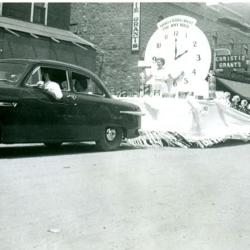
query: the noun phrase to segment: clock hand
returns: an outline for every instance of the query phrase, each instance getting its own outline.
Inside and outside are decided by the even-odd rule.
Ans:
[[[185,50],[184,52],[175,57],[175,61],[176,60],[188,52],[188,50]]]
[[[176,60],[177,52],[177,38],[175,38],[175,58]]]

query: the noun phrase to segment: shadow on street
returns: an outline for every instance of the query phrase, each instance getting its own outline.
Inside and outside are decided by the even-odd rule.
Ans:
[[[13,158],[34,157],[60,155],[70,155],[74,154],[93,153],[104,153],[106,152],[99,151],[94,143],[76,143],[72,144],[64,144],[58,147],[52,148],[47,147],[42,144],[25,144],[17,145],[19,144],[9,145],[0,145],[0,159],[7,158]],[[227,140],[227,141],[219,143],[210,147],[204,148],[202,150],[206,150],[227,147],[232,147],[241,146],[245,144],[250,144],[250,142],[244,142],[241,140]],[[115,151],[127,150],[131,150],[151,148],[152,147],[139,147],[137,148],[132,146],[125,143],[122,143],[120,148]],[[189,149],[195,150],[200,148],[198,147],[192,147],[185,150],[191,150]],[[176,147],[177,150],[182,148]],[[170,147],[164,147],[166,149]]]
[[[29,144],[25,145],[25,144],[20,145],[14,144],[16,145],[1,145],[0,150],[0,159],[3,158],[15,158],[30,157],[34,157],[60,155],[82,154],[83,153],[106,153],[101,151],[97,149],[95,144],[85,143],[77,143],[75,144],[63,144],[62,146],[51,148],[47,147],[42,144]],[[120,148],[116,151],[126,150],[130,150],[135,149],[134,147],[126,145],[127,144],[122,144]]]

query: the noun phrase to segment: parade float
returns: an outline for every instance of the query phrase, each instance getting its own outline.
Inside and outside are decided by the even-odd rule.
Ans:
[[[216,91],[215,86],[215,78],[213,74],[210,70],[212,57],[211,50],[208,40],[204,33],[196,25],[196,20],[191,17],[180,15],[176,15],[161,20],[157,25],[157,29],[150,38],[147,45],[145,53],[144,61],[140,61],[138,65],[141,70],[140,74],[143,88],[141,88],[140,97],[126,97],[125,100],[139,105],[144,115],[141,118],[141,135],[137,138],[128,141],[135,146],[161,146],[196,147],[208,147],[225,141],[231,139],[246,141],[250,140],[250,115],[242,109],[247,110],[247,101],[242,102],[238,96],[234,97],[233,104],[230,98],[230,93],[221,91]]]

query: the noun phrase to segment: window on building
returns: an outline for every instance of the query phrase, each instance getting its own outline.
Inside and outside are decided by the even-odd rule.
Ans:
[[[218,43],[218,34],[217,33],[213,35],[212,38],[212,44],[214,48],[216,48]]]
[[[30,21],[34,23],[42,24],[47,25],[47,19],[48,7],[48,3],[36,2],[35,2],[31,4],[31,16]]]
[[[248,48],[248,44],[246,44],[243,46],[243,52],[244,50],[243,54],[245,55],[248,55],[249,49]]]
[[[234,39],[230,39],[229,46],[229,47],[231,51],[232,52],[233,52],[235,43],[234,44]]]

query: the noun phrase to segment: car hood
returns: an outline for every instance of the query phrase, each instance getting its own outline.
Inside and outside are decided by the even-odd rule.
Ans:
[[[0,80],[0,88],[11,88],[15,86],[13,84],[8,82],[4,80]]]
[[[141,111],[139,106],[136,105],[128,102],[127,101],[114,98],[112,98],[112,104],[113,104],[120,107],[121,110],[128,111]]]

